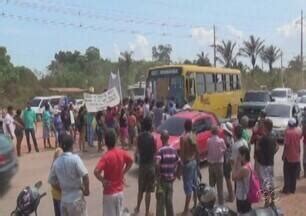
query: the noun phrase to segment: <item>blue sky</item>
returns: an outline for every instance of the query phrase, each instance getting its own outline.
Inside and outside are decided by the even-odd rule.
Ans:
[[[218,41],[230,39],[236,41],[239,47],[244,39],[253,34],[265,40],[267,44],[274,44],[283,50],[285,64],[292,56],[299,54],[299,28],[297,24],[301,8],[306,12],[306,0],[188,0],[83,0],[0,0],[0,46],[6,46],[14,64],[19,65],[24,65],[33,69],[44,71],[53,58],[55,53],[61,50],[79,50],[83,52],[90,46],[94,46],[100,49],[102,56],[113,60],[118,58],[120,52],[126,50],[133,50],[135,59],[151,59],[151,47],[155,45],[169,43],[173,48],[172,58],[175,60],[194,59],[197,53],[204,50],[212,60],[212,25],[216,25]]]

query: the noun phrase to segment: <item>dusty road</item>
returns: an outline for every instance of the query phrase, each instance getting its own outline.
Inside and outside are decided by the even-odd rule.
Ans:
[[[38,210],[39,216],[53,216],[53,208],[50,191],[50,188],[47,182],[48,175],[53,155],[53,151],[49,150],[38,153],[24,154],[19,160],[19,169],[17,174],[12,180],[7,192],[4,196],[0,198],[0,216],[7,216],[15,208],[16,198],[18,194],[25,186],[34,184],[37,180],[42,180],[44,184],[42,190],[48,193],[46,197],[42,200]],[[94,177],[93,170],[101,154],[96,153],[96,149],[92,148],[88,152],[80,155],[84,161],[89,171],[90,181],[90,195],[87,199],[88,209],[88,214],[91,216],[97,216],[102,215],[102,186]],[[134,209],[137,197],[137,167],[135,164],[126,177],[125,200],[124,205],[130,210]],[[278,204],[282,206],[287,212],[291,209],[293,214],[300,215],[304,215],[305,211],[300,211],[301,209],[294,211],[294,204],[296,201],[298,207],[301,194],[300,192],[297,196],[294,195],[290,197],[280,197]],[[174,187],[174,205],[176,213],[181,213],[184,205],[184,196],[182,182],[177,180]],[[280,157],[283,149],[281,147],[275,158],[275,177],[276,185],[282,185],[282,163]],[[201,170],[204,182],[208,182],[208,168],[204,165]],[[154,214],[155,210],[155,198],[153,194],[151,209]],[[143,203],[140,215],[143,215],[144,204]],[[42,149],[42,140],[39,139],[40,147]],[[230,206],[235,209],[235,204],[227,204]]]

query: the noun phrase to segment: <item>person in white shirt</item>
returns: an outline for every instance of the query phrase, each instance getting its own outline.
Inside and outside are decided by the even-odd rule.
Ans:
[[[147,98],[145,98],[145,101],[143,102],[145,102],[143,107],[144,117],[144,118],[148,116],[149,116],[150,112],[150,108],[149,99]]]
[[[9,137],[13,140],[15,136],[14,134],[15,128],[15,121],[13,117],[13,108],[14,107],[10,106],[7,108],[7,112],[4,118],[3,125],[3,131],[5,135]]]
[[[234,131],[235,141],[233,145],[232,146],[232,151],[231,157],[232,165],[234,165],[237,160],[239,153],[239,149],[241,146],[245,146],[248,147],[248,144],[246,140],[242,138],[243,130],[243,129],[241,125],[239,125],[235,127]]]
[[[76,137],[76,131],[75,122],[74,107],[72,103],[70,103],[69,108],[69,116],[71,125],[70,126],[70,134],[74,139],[75,141]]]

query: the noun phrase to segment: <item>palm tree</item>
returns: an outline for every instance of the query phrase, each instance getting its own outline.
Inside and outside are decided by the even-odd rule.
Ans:
[[[263,51],[261,55],[261,59],[266,63],[269,65],[269,72],[272,72],[273,67],[273,63],[278,59],[280,58],[281,54],[281,50],[275,46],[271,45],[268,47],[263,49]]]
[[[232,67],[236,59],[237,55],[237,54],[234,53],[234,50],[236,46],[236,43],[231,41],[230,40],[225,42],[223,39],[220,45],[219,43],[216,47],[216,50],[219,55],[218,57],[217,55],[217,60],[226,67]]]
[[[251,35],[248,41],[244,41],[243,44],[244,47],[239,50],[241,51],[239,51],[242,56],[248,57],[250,58],[253,70],[253,72],[256,64],[256,62],[257,56],[260,55],[264,48],[264,40],[259,39],[261,38],[256,38],[252,35]]]
[[[132,59],[133,51],[125,51],[120,53],[119,62],[121,62],[125,64],[128,69],[131,64],[132,64],[133,60]]]
[[[211,66],[210,59],[209,61],[208,54],[205,54],[203,51],[201,52],[198,54],[197,53],[197,57],[196,64],[200,66]]]

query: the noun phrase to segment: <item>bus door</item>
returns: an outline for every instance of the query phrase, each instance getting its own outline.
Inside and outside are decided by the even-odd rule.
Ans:
[[[195,73],[189,73],[191,72],[187,73],[185,80],[185,89],[187,102],[190,103],[194,102],[194,101],[196,97],[196,88]]]

